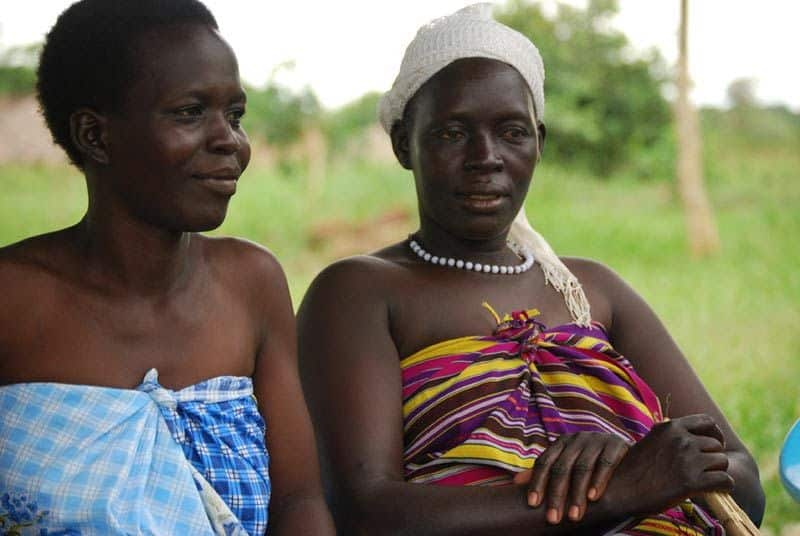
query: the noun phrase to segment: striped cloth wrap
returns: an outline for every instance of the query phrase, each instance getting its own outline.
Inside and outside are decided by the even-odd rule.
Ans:
[[[628,360],[613,349],[603,325],[594,322],[587,327],[569,324],[548,329],[536,320],[537,310],[517,311],[501,319],[488,305],[498,323],[490,336],[468,336],[441,342],[423,349],[401,360],[403,399],[405,477],[408,482],[450,486],[483,485],[509,485],[516,473],[531,468],[544,449],[560,435],[584,431],[614,434],[630,442],[641,440],[656,423],[663,420],[659,400],[653,391],[636,373]],[[699,506],[687,501],[656,516],[628,521],[610,533],[629,535],[723,535],[722,526]]]

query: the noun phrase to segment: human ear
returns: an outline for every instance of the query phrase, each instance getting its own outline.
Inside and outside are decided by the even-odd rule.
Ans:
[[[109,160],[106,132],[107,118],[97,112],[88,108],[81,108],[70,114],[70,134],[72,142],[79,152],[83,154],[85,162],[92,161],[99,164],[108,164]]]
[[[404,122],[398,121],[393,124],[390,135],[392,144],[393,151],[399,163],[406,169],[412,169],[409,147],[409,140],[408,131]]]
[[[537,127],[537,131],[539,151],[540,155],[543,151],[544,144],[546,136],[546,128],[543,122],[538,122]]]

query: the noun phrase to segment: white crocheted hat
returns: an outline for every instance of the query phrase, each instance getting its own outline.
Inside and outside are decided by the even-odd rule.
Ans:
[[[407,48],[397,77],[390,91],[383,96],[379,105],[379,119],[385,131],[389,134],[393,124],[401,118],[407,103],[425,82],[440,70],[458,59],[474,57],[494,59],[511,65],[523,76],[531,91],[537,119],[542,120],[544,113],[544,66],[538,49],[527,37],[492,18],[492,4],[481,3],[468,6],[450,15],[439,18],[420,28],[415,37]]]

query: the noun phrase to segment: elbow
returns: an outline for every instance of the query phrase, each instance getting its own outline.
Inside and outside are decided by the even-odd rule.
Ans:
[[[747,500],[744,501],[743,509],[748,516],[755,525],[760,527],[763,520],[765,510],[766,502],[765,494],[760,482],[757,481],[748,495]]]
[[[358,536],[371,536],[415,534],[409,521],[404,519],[403,508],[398,508],[398,503],[395,496],[390,489],[390,482],[380,481],[367,484],[361,483],[356,488],[352,486],[345,487],[338,487],[329,497],[329,503],[336,527],[337,533]]]
[[[320,489],[311,489],[280,496],[271,496],[269,504],[269,525],[268,534],[287,533],[279,528],[302,526],[331,527],[331,518],[329,509]]]
[[[736,484],[732,494],[734,498],[751,520],[757,527],[761,525],[765,511],[766,501],[765,493],[761,484],[758,467],[753,458],[747,452],[739,454],[741,468],[734,476]]]

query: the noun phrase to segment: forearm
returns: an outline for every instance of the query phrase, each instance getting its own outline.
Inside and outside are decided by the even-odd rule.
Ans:
[[[333,506],[340,532],[348,534],[379,535],[383,534],[424,536],[429,535],[539,535],[554,536],[558,535],[595,534],[616,525],[628,517],[621,513],[612,514],[610,509],[598,503],[590,504],[582,521],[575,524],[565,519],[558,525],[549,524],[545,519],[546,507],[542,505],[535,509],[528,506],[525,499],[525,489],[519,486],[483,487],[450,487],[384,481],[361,487],[358,493],[348,494],[348,498]]]
[[[331,516],[321,493],[312,495],[296,496],[271,501],[270,508],[269,528],[267,532],[270,536],[292,535],[303,534],[326,536],[336,534]]]

